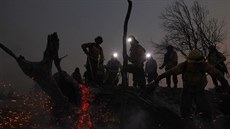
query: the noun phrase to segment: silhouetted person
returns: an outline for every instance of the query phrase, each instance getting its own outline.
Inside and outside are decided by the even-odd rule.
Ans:
[[[221,53],[217,50],[215,46],[210,46],[209,49],[209,53],[207,57],[208,62],[212,65],[217,69],[224,75],[225,73],[228,74],[228,71],[226,66],[224,62],[225,60],[226,62],[226,57]],[[211,76],[212,78],[212,80],[215,86],[215,88],[218,88],[218,82],[216,78]]]
[[[205,95],[205,87],[207,84],[207,80],[206,73],[210,74],[212,76],[217,78],[226,89],[230,88],[229,87],[228,81],[226,80],[221,72],[214,67],[208,63],[204,61],[204,58],[202,54],[199,50],[194,50],[189,53],[189,54],[186,61],[177,65],[177,66],[173,68],[158,76],[158,77],[155,82],[155,83],[159,83],[160,80],[173,74],[182,74],[183,86],[182,98],[180,107],[181,115],[185,121],[186,125],[185,129],[189,129],[193,126],[194,126],[192,119],[193,119],[193,114],[191,110],[193,102],[196,104],[197,109],[197,114],[199,114],[203,120],[204,124],[205,125],[207,129],[213,129],[212,116],[210,107]]]
[[[96,81],[98,85],[98,86],[102,86],[104,82],[105,78],[105,71],[106,73],[105,65],[102,64],[98,66],[97,74],[96,75],[97,77],[96,78],[97,80]]]
[[[172,68],[176,66],[178,63],[178,59],[177,54],[174,50],[173,46],[170,45],[166,47],[167,51],[165,55],[164,56],[164,61],[162,65],[161,64],[160,69],[163,69],[165,66],[165,71],[167,71]],[[178,87],[177,86],[178,81],[177,76],[173,74],[172,76],[174,85],[174,88]],[[168,76],[166,79],[167,87],[171,87],[171,76]]]
[[[82,77],[80,71],[80,70],[77,66],[71,76],[75,79],[78,83],[83,84]]]
[[[113,55],[109,61],[107,62],[106,69],[106,75],[105,84],[110,84],[117,85],[117,84],[119,81],[119,73],[122,67],[121,63],[119,61],[116,56],[117,55]]]
[[[131,46],[129,56],[128,58],[129,60],[132,64],[129,64],[128,67],[127,71],[133,74],[133,86],[136,87],[145,88],[146,83],[145,78],[144,69],[145,53],[146,52],[145,50],[139,43],[135,38],[134,36],[130,36],[131,40],[130,42]]]
[[[81,45],[83,46],[81,46],[83,50],[87,56],[87,60],[86,67],[87,71],[86,75],[87,81],[92,84],[93,82],[93,84],[98,83],[97,72],[100,67],[101,69],[101,66],[103,66],[104,57],[103,50],[100,45],[103,41],[102,37],[100,36],[99,36],[95,38],[95,42],[89,43],[85,43]]]
[[[156,79],[158,75],[157,70],[157,63],[155,59],[154,60],[152,56],[148,57],[147,56],[147,60],[145,66],[145,75],[146,73],[148,83],[149,83]]]

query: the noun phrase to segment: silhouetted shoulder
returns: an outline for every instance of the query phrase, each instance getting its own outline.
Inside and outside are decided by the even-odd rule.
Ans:
[[[80,46],[83,47],[88,47],[94,45],[96,43],[90,43],[92,42],[88,43],[84,43]]]

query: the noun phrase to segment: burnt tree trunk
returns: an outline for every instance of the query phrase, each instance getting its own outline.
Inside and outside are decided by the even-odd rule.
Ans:
[[[130,16],[132,8],[132,1],[130,0],[128,0],[128,9],[125,19],[124,25],[123,40],[123,63],[122,78],[122,86],[127,87],[128,85],[127,69],[128,62],[127,49],[127,37],[128,23]]]
[[[15,59],[22,70],[23,72],[37,83],[38,83],[41,89],[49,95],[54,103],[54,105],[59,107],[62,106],[67,106],[71,103],[80,104],[81,93],[80,90],[79,84],[70,76],[65,72],[62,69],[60,65],[61,58],[58,57],[59,44],[59,40],[56,32],[48,36],[46,49],[44,53],[43,58],[40,62],[32,62],[27,60],[22,56],[21,55],[17,57],[12,51],[2,44],[0,42],[0,48]],[[59,72],[53,75],[52,74],[52,67],[53,61]]]
[[[122,86],[124,87],[128,87],[129,84],[128,83],[127,69],[128,63],[127,46],[127,37],[128,23],[130,16],[132,8],[132,2],[131,0],[127,0],[128,2],[128,8],[124,23],[123,41],[123,61],[122,76]],[[121,120],[121,124],[120,128],[122,129],[126,128],[123,126],[125,125],[124,122],[125,117],[124,114],[125,108],[126,110],[125,101],[122,105],[123,109],[122,109],[120,118]],[[123,99],[125,99],[124,97]]]

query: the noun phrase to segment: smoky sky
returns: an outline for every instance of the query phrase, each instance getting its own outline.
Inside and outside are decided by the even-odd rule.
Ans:
[[[84,65],[86,61],[86,57],[81,48],[81,43],[93,42],[95,37],[99,35],[103,37],[104,41],[101,47],[104,49],[105,59],[105,63],[109,60],[113,52],[118,52],[120,61],[122,62],[122,45],[123,25],[128,5],[127,0],[47,0],[16,0],[0,0],[0,42],[7,46],[9,48],[17,55],[23,55],[27,59],[33,61],[40,61],[46,46],[47,40],[47,35],[57,31],[60,41],[60,45],[59,56],[69,55],[64,59],[63,58],[61,65],[64,70],[71,74],[76,67],[79,67],[82,74],[85,70]],[[138,40],[148,52],[154,53],[152,48],[151,41],[157,42],[161,41],[165,33],[161,25],[162,21],[159,17],[166,7],[171,4],[174,0],[132,0],[133,6],[128,28],[128,35],[132,35],[136,36]],[[25,75],[24,75],[19,67],[13,59],[1,50],[0,51],[0,81],[13,84],[21,89],[31,87],[33,81]],[[226,30],[230,30],[230,0],[199,0],[209,11],[210,15],[216,18],[225,19],[226,25]],[[184,0],[189,4],[193,2],[190,0]],[[228,44],[229,38],[224,41]],[[57,68],[53,68],[54,73]],[[162,62],[158,62],[159,66]]]

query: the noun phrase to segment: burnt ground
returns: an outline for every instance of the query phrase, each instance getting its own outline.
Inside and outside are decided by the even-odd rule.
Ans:
[[[94,97],[87,100],[89,106],[88,110],[82,113],[81,107],[74,106],[70,109],[62,109],[62,111],[54,111],[54,108],[50,99],[45,93],[38,89],[33,89],[29,94],[23,95],[18,95],[14,94],[8,95],[0,95],[0,128],[37,128],[58,129],[56,128],[64,129],[68,128],[77,129],[85,129],[89,128],[96,129],[181,129],[183,125],[179,110],[180,98],[182,88],[174,89],[162,87],[150,88],[141,92],[139,89],[128,87],[129,88],[113,87],[108,87],[110,86],[102,88],[95,88],[90,91]],[[214,89],[206,92],[213,110],[213,122],[217,129],[230,129],[229,110],[229,95],[221,92],[216,92]],[[202,120],[195,114],[194,121],[198,129],[202,127]],[[80,119],[83,113],[85,117],[81,121]]]
[[[155,89],[150,88],[145,91],[141,91],[137,89],[129,88],[123,89],[115,88],[112,90],[108,88],[106,92],[106,88],[99,97],[99,100],[107,103],[107,109],[110,109],[109,113],[110,112],[116,115],[119,121],[116,127],[113,126],[114,129],[118,129],[123,127],[125,129],[178,129],[182,128],[184,123],[181,118],[179,109],[180,105],[180,97],[182,90],[181,88],[177,89],[168,88],[162,87],[158,87]],[[208,99],[210,103],[213,110],[213,121],[216,128],[221,129],[226,129],[230,128],[229,117],[229,106],[228,102],[230,102],[226,95],[221,92],[217,92],[214,90],[209,90],[211,91],[206,91]],[[194,115],[194,122],[197,128],[202,128],[202,121],[198,116]]]

